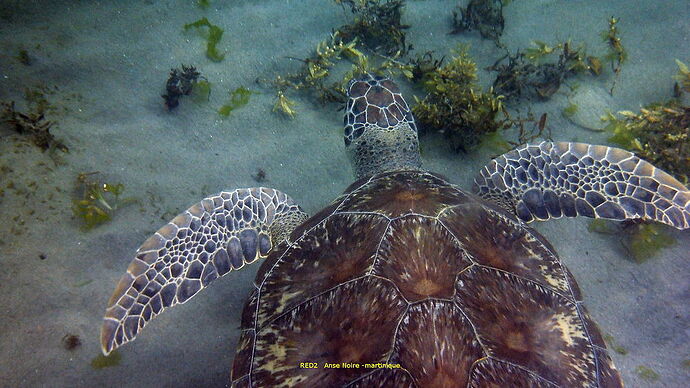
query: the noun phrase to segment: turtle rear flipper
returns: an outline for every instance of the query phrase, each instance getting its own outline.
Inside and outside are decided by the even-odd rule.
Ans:
[[[482,197],[493,201],[515,213],[522,221],[545,220],[552,218],[583,216],[616,220],[637,219],[652,220],[670,225],[681,230],[690,228],[690,191],[672,176],[627,151],[618,148],[580,143],[558,142],[543,142],[537,145],[525,145],[498,157],[485,166],[475,178],[473,191]]]
[[[295,228],[308,217],[291,198],[276,190],[268,188],[249,188],[220,193],[202,200],[176,217],[143,243],[117,286],[108,303],[101,331],[101,345],[103,353],[107,354],[124,343],[134,340],[138,332],[152,319],[168,307],[185,302],[217,278],[267,256],[271,248],[286,239]]]

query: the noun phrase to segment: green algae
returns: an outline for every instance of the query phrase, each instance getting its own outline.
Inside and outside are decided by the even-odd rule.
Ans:
[[[486,136],[496,132],[505,126],[505,121],[498,120],[498,116],[502,111],[502,96],[495,95],[492,89],[486,92],[482,91],[478,85],[476,65],[469,56],[467,47],[460,47],[446,65],[437,68],[422,77],[424,89],[429,93],[421,100],[415,97],[416,103],[412,110],[420,124],[420,129],[431,128],[442,131],[455,151],[469,151],[477,147]]]
[[[400,0],[335,0],[336,4],[349,8],[353,16],[351,23],[341,26],[333,31],[328,38],[318,44],[313,53],[305,58],[290,58],[304,63],[298,71],[279,76],[272,80],[260,80],[276,88],[278,98],[273,110],[291,117],[295,116],[294,104],[288,97],[288,90],[307,92],[321,104],[334,103],[343,104],[346,100],[346,87],[350,79],[356,78],[367,73],[382,76],[394,77],[402,73],[407,79],[412,79],[413,64],[403,58],[411,50],[411,46],[406,43],[405,30],[409,27],[401,23],[404,1]],[[332,76],[331,70],[343,60],[350,60],[352,67],[340,77]]]
[[[636,229],[633,233],[630,239],[630,252],[637,263],[641,263],[651,258],[660,250],[675,245],[675,239],[666,233],[663,225],[654,223],[641,223],[636,225]]]
[[[620,236],[620,242],[636,263],[640,264],[654,257],[660,250],[674,245],[676,241],[669,233],[670,228],[662,224],[652,222],[636,220],[631,220],[620,222],[602,219],[591,220],[588,226],[588,231],[601,234]]]
[[[207,43],[206,56],[214,62],[219,62],[223,60],[226,54],[219,52],[217,46],[223,36],[224,30],[216,25],[211,24],[209,20],[205,17],[191,23],[185,24],[183,28],[185,32],[193,28],[200,29],[207,26],[207,30],[204,34],[205,39],[206,37]]]
[[[650,382],[658,380],[659,376],[659,374],[652,369],[646,366],[642,365],[640,365],[635,369],[635,373],[643,379]]]
[[[453,31],[450,33],[457,33],[465,31],[477,30],[483,38],[490,39],[499,47],[503,47],[499,40],[503,32],[505,22],[502,11],[504,6],[509,2],[501,0],[471,0],[466,7],[456,6],[452,13],[453,25]]]
[[[673,78],[680,82],[680,88],[686,92],[690,92],[690,71],[685,63],[681,62],[680,60],[676,59],[676,63],[679,69],[677,74]]]
[[[616,233],[616,229],[613,227],[613,223],[611,221],[604,219],[594,219],[589,222],[587,227],[588,231],[601,234],[611,234],[611,235]]]
[[[191,93],[194,101],[199,102],[206,102],[210,99],[211,89],[211,83],[206,80],[202,79],[194,83],[194,86]]]
[[[107,356],[100,354],[93,359],[90,364],[92,368],[97,370],[101,369],[120,365],[122,358],[121,354],[116,350],[114,350]]]
[[[82,281],[81,282],[74,284],[73,283],[73,287],[78,288],[83,287],[87,285],[92,283],[93,281],[93,279],[88,280]]]
[[[498,73],[493,84],[495,90],[509,99],[528,98],[536,98],[542,100],[548,99],[557,92],[566,79],[575,75],[588,72],[595,74],[595,70],[588,63],[590,57],[586,55],[584,44],[576,45],[569,41],[563,42],[552,46],[540,41],[532,41],[533,46],[524,50],[519,50],[513,55],[506,54],[487,69]]]
[[[295,103],[287,98],[281,91],[278,90],[276,103],[274,104],[273,111],[275,112],[279,112],[288,117],[292,119],[296,116],[296,112],[294,109]]]
[[[627,61],[628,56],[627,51],[622,44],[622,42],[619,36],[618,24],[619,20],[613,16],[609,18],[609,28],[600,33],[602,40],[607,46],[607,51],[604,56],[604,60],[609,63],[615,75],[614,81],[610,89],[610,94],[613,94],[613,90],[615,86],[615,82],[621,70],[623,63]]]
[[[348,5],[353,16],[353,23],[341,26],[337,30],[344,40],[349,41],[357,39],[365,46],[374,52],[390,56],[398,54],[404,54],[412,48],[406,42],[406,35],[405,30],[410,27],[401,23],[402,12],[405,5],[403,0],[336,0],[335,2],[342,5]]]
[[[563,109],[562,113],[566,118],[570,118],[574,116],[577,112],[579,108],[577,104],[570,103],[567,107]]]
[[[623,355],[624,355],[628,354],[628,350],[622,346],[616,343],[613,336],[609,334],[605,334],[604,333],[603,338],[609,346],[612,349],[617,353]]]
[[[114,184],[92,179],[98,172],[92,173],[80,173],[77,178],[77,182],[80,187],[82,194],[80,199],[73,200],[73,215],[82,221],[82,230],[89,230],[101,224],[111,220],[114,212],[117,208],[125,202],[119,199],[124,190],[124,185],[121,183]]]
[[[481,146],[497,154],[502,154],[509,151],[513,149],[513,147],[502,135],[500,131],[485,134],[481,140]]]
[[[601,119],[607,123],[605,130],[612,134],[608,140],[635,153],[640,157],[671,174],[687,186],[690,178],[690,107],[685,106],[674,99],[662,104],[656,103],[648,105],[640,109],[639,113],[628,111],[621,111],[616,115],[609,113]]]
[[[235,110],[248,104],[250,99],[250,96],[255,93],[246,88],[241,86],[230,92],[230,101],[222,106],[218,111],[220,116],[227,117]]]
[[[560,45],[555,46],[551,46],[544,42],[537,40],[533,40],[531,43],[533,47],[526,48],[524,51],[525,57],[533,63],[540,64],[545,58],[547,56],[553,53],[558,49]]]
[[[327,39],[319,43],[311,56],[304,59],[299,59],[303,64],[299,71],[281,76],[277,76],[275,80],[268,82],[277,89],[278,99],[273,111],[279,111],[290,117],[294,117],[294,110],[290,107],[293,105],[286,95],[288,89],[299,91],[307,91],[315,95],[318,101],[323,104],[331,102],[337,102],[341,103],[345,101],[345,93],[343,85],[329,80],[330,72],[334,65],[344,56],[346,50],[355,50],[356,40],[345,42],[337,31]]]
[[[625,118],[619,118],[610,111],[600,118],[601,120],[607,124],[604,129],[604,130],[612,134],[607,140],[625,149],[638,152],[643,150],[642,145],[637,137],[635,132],[626,122]],[[620,115],[623,112],[619,112]]]

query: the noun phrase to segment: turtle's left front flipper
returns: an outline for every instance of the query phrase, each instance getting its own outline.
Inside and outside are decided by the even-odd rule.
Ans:
[[[672,176],[625,150],[605,146],[563,142],[543,142],[537,145],[525,145],[498,157],[485,166],[475,178],[474,192],[482,197],[493,201],[513,212],[525,222],[554,218],[582,216],[619,220],[639,218],[661,222],[682,230],[690,228],[690,191]]]
[[[286,240],[292,231],[308,217],[291,198],[282,192],[268,188],[249,188],[220,193],[204,199],[176,217],[143,243],[117,286],[108,303],[101,331],[101,348],[106,355],[119,346],[134,339],[139,331],[153,318],[167,308],[179,303],[184,303],[215,279],[267,256],[271,248]]]

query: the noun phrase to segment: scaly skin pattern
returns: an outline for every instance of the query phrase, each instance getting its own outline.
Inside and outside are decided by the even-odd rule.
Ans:
[[[536,220],[542,221],[553,218],[582,216],[617,220],[640,219],[661,222],[682,230],[690,228],[690,191],[672,176],[625,150],[606,146],[564,142],[543,142],[536,145],[525,145],[498,157],[485,166],[475,178],[474,191],[484,198],[494,201],[514,212],[525,222]]]
[[[286,229],[292,230],[306,219],[306,214],[286,195],[274,189],[260,187],[222,192],[204,199],[176,217],[142,244],[109,300],[101,330],[101,345],[103,353],[107,355],[116,348],[135,339],[140,330],[165,309],[187,301],[216,279],[232,271],[236,271],[261,258],[265,258],[273,245],[278,245],[287,235]]]
[[[461,190],[435,175],[416,171],[389,172],[357,181],[345,194],[294,231],[290,243],[270,253],[257,274],[256,287],[245,308],[242,321],[242,335],[232,371],[233,386],[407,386],[430,387],[471,386],[618,387],[622,385],[597,328],[588,315],[575,282],[545,239],[506,211]],[[387,364],[394,368],[368,367],[364,364]],[[360,364],[360,368],[342,367],[343,363]],[[305,368],[303,363],[316,363],[317,368]],[[341,365],[338,369],[325,367],[326,363]]]
[[[344,139],[346,148],[358,178],[367,177],[384,171],[421,169],[417,129],[411,112],[397,85],[390,79],[368,75],[360,79],[350,81],[347,89],[348,101],[344,118]]]
[[[578,286],[547,241],[523,222],[576,215],[616,219],[644,218],[687,229],[690,218],[688,190],[667,174],[624,150],[576,143],[545,143],[520,147],[491,161],[475,180],[475,195],[465,192],[439,176],[422,171],[415,121],[396,84],[387,78],[367,76],[349,83],[345,123],[345,144],[359,179],[331,204],[309,219],[293,200],[277,190],[265,188],[240,189],[208,197],[175,218],[142,245],[107,305],[101,340],[104,354],[135,338],[139,330],[166,307],[185,302],[218,277],[265,257],[242,315],[242,333],[231,373],[233,387],[277,386],[514,387],[622,387],[622,383],[599,332],[584,307]]]

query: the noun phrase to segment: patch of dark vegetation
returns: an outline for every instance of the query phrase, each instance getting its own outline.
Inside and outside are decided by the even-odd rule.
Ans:
[[[298,72],[288,74],[284,76],[278,76],[275,80],[267,82],[278,90],[278,99],[274,107],[274,111],[278,111],[291,118],[295,116],[294,103],[284,94],[290,89],[309,92],[321,104],[334,102],[341,103],[345,102],[344,80],[334,81],[329,79],[330,71],[337,61],[345,57],[352,58],[356,60],[365,61],[365,56],[360,50],[356,48],[357,40],[345,43],[339,33],[335,31],[329,39],[320,43],[311,57],[304,59],[297,59],[304,63]]]
[[[30,66],[32,64],[32,60],[27,50],[25,49],[20,49],[17,54],[16,59],[22,64],[26,66]]]
[[[453,29],[451,33],[455,34],[467,31],[477,30],[483,38],[490,39],[499,47],[504,47],[500,42],[500,38],[503,32],[505,21],[503,15],[503,8],[505,0],[471,0],[466,8],[459,5],[452,11]]]
[[[336,0],[336,3],[349,6],[354,18],[353,24],[344,25],[337,29],[344,41],[351,41],[357,39],[366,47],[374,52],[388,56],[403,55],[413,48],[406,43],[406,35],[405,30],[410,27],[401,23],[404,1],[400,0]]]
[[[267,175],[264,169],[260,168],[258,168],[256,174],[252,175],[252,177],[257,183],[261,183],[266,181],[267,179]]]
[[[502,111],[501,97],[494,95],[492,91],[482,92],[477,83],[476,65],[470,58],[466,48],[460,48],[446,65],[436,68],[420,77],[425,80],[423,85],[428,94],[413,107],[413,112],[420,123],[420,131],[424,133],[424,128],[434,128],[444,134],[455,151],[470,151],[479,145],[484,136],[494,133],[503,128],[506,122],[502,120],[496,120]]]
[[[161,96],[165,101],[165,105],[169,111],[175,108],[179,105],[179,98],[185,95],[189,95],[199,81],[200,78],[203,78],[194,66],[186,66],[182,64],[180,69],[175,68],[171,69],[169,77],[166,83],[166,94]]]
[[[653,382],[658,380],[660,376],[658,373],[651,368],[647,366],[643,365],[640,365],[635,368],[635,373],[643,379],[649,382]]]
[[[614,81],[610,89],[610,94],[613,94],[614,87],[623,63],[627,60],[627,52],[622,45],[617,24],[620,20],[612,16],[609,20],[609,28],[601,32],[602,41],[607,44],[607,52],[604,57],[606,62],[610,63],[611,68],[615,75]]]
[[[584,45],[576,45],[569,41],[552,45],[536,40],[532,41],[533,46],[522,50],[518,50],[512,55],[508,53],[487,69],[498,73],[493,84],[495,92],[505,96],[507,102],[514,101],[521,98],[544,100],[551,98],[560,88],[567,78],[580,74],[590,74],[596,76],[602,74],[605,64],[609,64],[615,76],[610,92],[612,95],[616,79],[621,70],[621,66],[627,60],[627,53],[621,42],[617,26],[618,20],[612,16],[609,20],[609,28],[601,32],[602,40],[606,43],[607,51],[602,57],[587,55]]]
[[[50,132],[53,122],[45,119],[45,110],[38,105],[33,108],[30,112],[23,113],[16,110],[14,101],[0,103],[2,110],[0,113],[0,120],[6,124],[18,134],[24,136],[43,151],[53,148],[57,149],[63,152],[68,152],[69,150],[65,144],[55,138]]]
[[[595,74],[599,71],[598,60],[593,57],[587,57],[582,46],[575,48],[569,41],[552,47],[536,40],[534,44],[538,47],[528,49],[523,52],[518,50],[515,55],[505,55],[487,69],[498,73],[493,84],[494,90],[498,93],[505,96],[506,100],[516,100],[520,98],[546,100],[558,91],[565,79],[574,75],[589,71]],[[545,57],[558,51],[558,59],[554,62],[544,62]]]
[[[78,335],[70,334],[66,334],[62,339],[62,344],[65,349],[70,351],[74,350],[82,345],[82,341]]]
[[[334,30],[329,38],[319,43],[314,53],[308,58],[290,58],[304,63],[299,70],[269,81],[260,80],[261,83],[270,85],[277,89],[277,101],[273,109],[291,118],[295,117],[294,103],[286,95],[289,89],[308,92],[321,104],[345,102],[345,87],[350,79],[368,73],[395,75],[402,73],[408,78],[412,78],[412,65],[397,60],[411,52],[412,46],[406,43],[405,30],[409,27],[401,22],[405,3],[401,0],[335,0],[335,3],[349,7],[353,17],[353,21]],[[342,58],[352,62],[352,69],[338,79],[330,79],[332,69]],[[370,56],[365,55],[364,51],[370,52]]]
[[[612,335],[608,334],[604,334],[603,337],[609,347],[619,354],[624,355],[628,354],[628,350],[624,347],[618,344]]]

